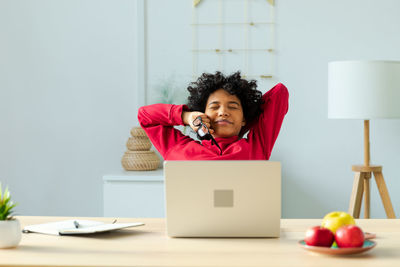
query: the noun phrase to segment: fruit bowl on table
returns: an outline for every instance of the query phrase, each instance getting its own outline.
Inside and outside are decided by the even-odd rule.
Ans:
[[[334,246],[330,247],[316,246],[310,246],[306,244],[304,240],[300,240],[298,243],[301,247],[309,251],[325,254],[336,255],[343,255],[358,254],[369,250],[375,247],[377,243],[375,241],[369,240],[366,239],[362,247],[351,247],[341,248]]]
[[[376,234],[374,233],[364,232],[365,239],[372,239],[376,238]]]

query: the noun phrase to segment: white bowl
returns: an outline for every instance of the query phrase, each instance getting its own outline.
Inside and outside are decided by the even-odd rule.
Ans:
[[[15,219],[11,220],[4,220],[0,221],[0,248],[10,248],[18,246],[22,236],[21,233],[21,229],[19,220]]]

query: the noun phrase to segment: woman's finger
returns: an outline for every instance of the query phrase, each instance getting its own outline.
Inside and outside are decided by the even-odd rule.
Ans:
[[[205,123],[210,123],[210,120],[207,115],[204,115],[204,118],[202,115],[202,121]]]

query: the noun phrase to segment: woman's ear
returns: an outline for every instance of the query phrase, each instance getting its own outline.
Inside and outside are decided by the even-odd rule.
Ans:
[[[246,125],[246,121],[243,117],[243,120],[241,124],[242,127]]]

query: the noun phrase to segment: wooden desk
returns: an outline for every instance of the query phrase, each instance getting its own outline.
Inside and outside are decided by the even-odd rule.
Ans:
[[[20,245],[15,249],[0,249],[0,266],[319,266],[333,266],[337,267],[354,266],[380,266],[400,266],[400,219],[383,219],[357,220],[357,224],[366,231],[376,233],[377,247],[364,254],[348,256],[331,256],[316,254],[304,250],[298,246],[297,241],[304,238],[304,232],[308,227],[320,224],[321,220],[313,219],[283,219],[281,225],[282,232],[280,239],[252,238],[170,238],[165,235],[165,219],[119,219],[119,222],[140,221],[145,222],[145,226],[101,234],[84,236],[53,236],[38,234],[24,234]],[[72,218],[60,217],[24,217],[20,216],[22,226],[32,224],[62,220]],[[110,222],[115,218],[88,218],[90,219]]]

